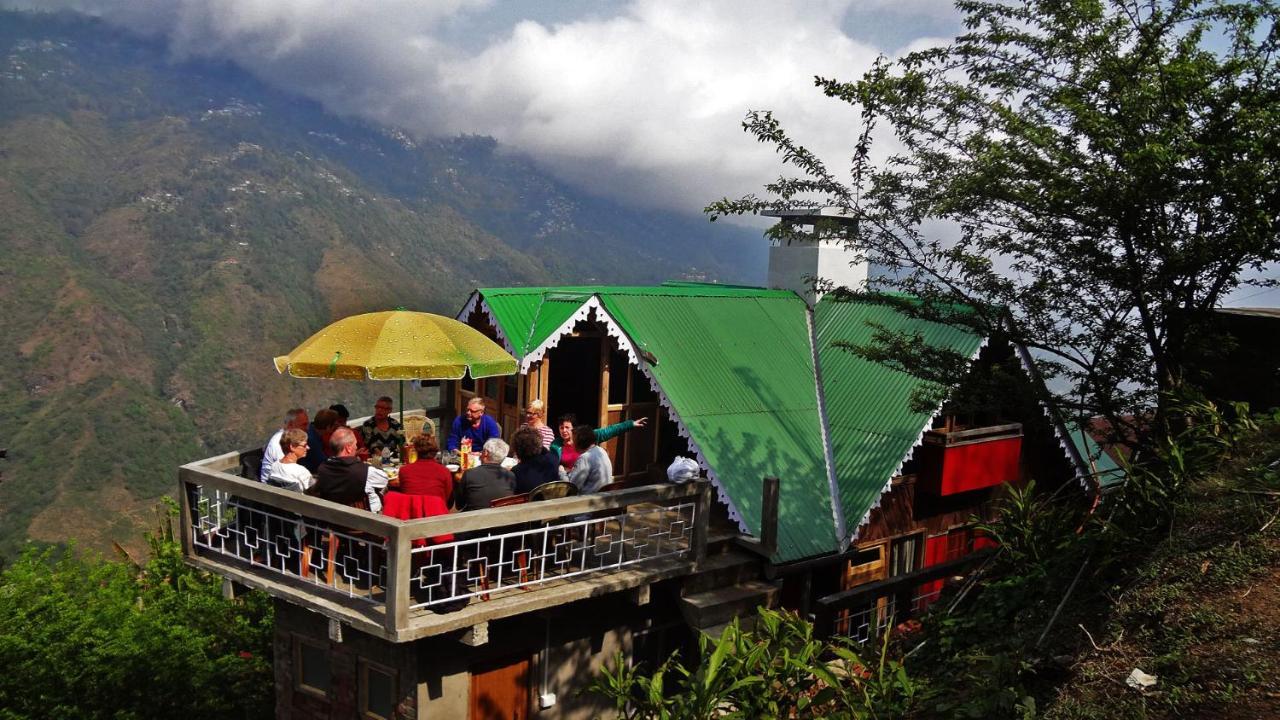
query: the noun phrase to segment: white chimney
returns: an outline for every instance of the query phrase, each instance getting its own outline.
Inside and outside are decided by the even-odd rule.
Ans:
[[[771,241],[769,253],[768,286],[773,289],[791,289],[813,306],[824,293],[813,288],[813,279],[818,278],[823,283],[858,291],[873,289],[876,279],[890,273],[888,269],[874,266],[859,258],[843,238],[818,239],[805,236],[805,227],[812,236],[815,224],[822,221],[850,228],[856,227],[856,219],[839,208],[827,207],[763,212],[765,216],[776,217],[799,232],[789,239]]]

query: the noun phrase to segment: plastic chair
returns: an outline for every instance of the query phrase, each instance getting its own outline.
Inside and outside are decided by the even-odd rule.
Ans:
[[[620,480],[614,482],[608,483],[597,490],[597,493],[606,493],[625,489],[629,486],[629,482],[625,480]]]
[[[418,415],[410,415],[405,417],[403,426],[406,442],[410,442],[419,435],[425,433],[435,435],[436,431],[434,421],[430,418]]]
[[[577,486],[570,482],[566,481],[552,481],[538,486],[528,493],[529,502],[570,497],[578,494],[579,490]]]
[[[502,507],[527,503],[530,499],[530,493],[522,493],[494,499],[490,501],[489,506],[491,508]]]

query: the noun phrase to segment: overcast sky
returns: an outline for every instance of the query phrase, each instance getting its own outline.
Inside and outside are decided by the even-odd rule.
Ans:
[[[815,74],[853,80],[878,56],[949,38],[961,28],[947,0],[705,0],[694,3],[665,0],[545,0],[538,2],[491,2],[487,0],[0,0],[11,8],[81,10],[146,35],[165,37],[175,58],[206,57],[233,61],[273,85],[318,100],[334,112],[398,126],[420,135],[484,134],[529,155],[566,181],[596,192],[673,209],[697,211],[713,199],[755,191],[782,171],[775,154],[742,131],[741,122],[748,109],[773,110],[803,143],[826,154],[829,166],[838,167],[852,150],[858,116],[850,109],[824,97],[812,85]]]

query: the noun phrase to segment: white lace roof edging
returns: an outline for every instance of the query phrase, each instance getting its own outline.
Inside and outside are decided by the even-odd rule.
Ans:
[[[1092,489],[1089,480],[1095,474],[1089,464],[1081,455],[1078,449],[1071,440],[1065,426],[1044,400],[1036,400],[1042,412],[1049,422],[1052,428],[1057,441],[1066,458],[1075,466],[1077,482],[1087,491]],[[1024,371],[1033,382],[1041,382],[1039,371],[1026,347],[1020,344],[1015,345],[1019,361]]]
[[[520,361],[520,372],[526,374],[533,364],[542,360],[548,350],[557,346],[560,340],[566,335],[571,333],[576,324],[587,319],[593,309],[602,308],[597,296],[592,295],[583,305],[568,318],[540,344],[535,348],[531,349]]]
[[[930,430],[934,422],[943,412],[948,396],[939,403],[935,411],[926,421],[906,453],[886,480],[876,500],[866,511],[858,524],[850,534],[845,544],[852,544],[860,530],[869,522],[872,512],[878,508],[886,493],[891,491],[893,478],[899,474],[918,446],[922,443],[924,434]],[[990,338],[985,336],[979,346],[969,358],[970,367],[975,363],[981,353],[988,345]]]
[[[555,347],[563,336],[571,332],[576,323],[588,318],[591,312],[595,311],[597,320],[603,324],[608,335],[616,340],[631,364],[639,368],[648,381],[652,390],[657,394],[660,404],[676,424],[678,435],[686,440],[700,467],[707,472],[707,476],[716,490],[718,499],[726,506],[730,519],[735,522],[744,534],[752,534],[741,514],[699,446],[688,430],[680,415],[653,374],[648,363],[642,360],[633,340],[610,314],[597,295],[593,295],[541,345],[527,356],[526,360],[530,363],[540,360],[550,348]]]
[[[806,306],[805,315],[814,374],[815,389],[820,428],[820,438],[824,453],[824,459],[836,541],[839,545],[837,552],[843,552],[847,547],[846,537],[847,533],[846,522],[840,498],[839,486],[835,468],[834,454],[830,437],[829,421],[826,406],[825,394],[819,357],[819,351],[813,309]]]

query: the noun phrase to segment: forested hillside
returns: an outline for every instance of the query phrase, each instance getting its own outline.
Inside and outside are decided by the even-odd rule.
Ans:
[[[473,286],[562,282],[647,282],[680,277],[753,282],[762,274],[764,243],[755,232],[707,224],[704,219],[629,208],[572,190],[483,137],[414,140],[403,132],[335,119],[313,103],[277,93],[234,67],[171,63],[163,48],[83,18],[2,13],[0,19],[0,329],[0,446],[10,449],[0,484],[0,558],[11,556],[26,539],[57,543],[75,537],[99,547],[134,538],[158,496],[171,491],[179,463],[259,441],[284,407],[346,401],[358,412],[390,385],[292,381],[277,376],[269,360],[333,319],[355,312],[399,307],[455,314]]]

